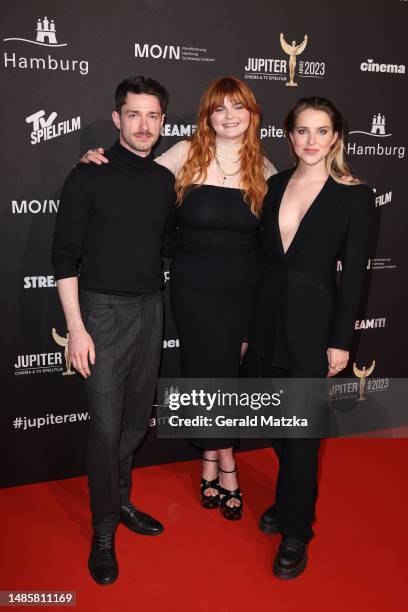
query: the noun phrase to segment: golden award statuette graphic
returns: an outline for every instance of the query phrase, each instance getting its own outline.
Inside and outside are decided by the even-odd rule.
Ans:
[[[374,371],[375,365],[375,360],[374,360],[368,370],[364,365],[362,369],[359,369],[356,364],[357,363],[353,363],[353,371],[356,377],[360,378],[359,389],[359,397],[357,401],[362,401],[366,400],[365,394],[366,378]]]
[[[280,35],[280,40],[281,46],[284,52],[289,55],[289,81],[286,82],[286,86],[297,86],[297,84],[294,80],[296,65],[296,57],[302,53],[306,47],[308,39],[307,35],[304,36],[304,41],[297,45],[296,41],[292,41],[292,44],[288,44],[285,39],[283,32]]]
[[[77,373],[71,369],[71,358],[70,360],[68,349],[69,333],[67,333],[66,337],[61,336],[57,333],[55,328],[52,328],[52,335],[54,340],[59,346],[64,347],[64,355],[66,366],[66,371],[63,372],[62,376],[69,375],[73,375]]]

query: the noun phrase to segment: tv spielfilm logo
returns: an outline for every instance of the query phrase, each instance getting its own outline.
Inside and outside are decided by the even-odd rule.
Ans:
[[[246,79],[263,80],[276,80],[285,81],[286,86],[295,87],[299,85],[296,81],[296,77],[307,78],[324,78],[326,71],[326,62],[305,60],[298,60],[298,58],[305,50],[309,42],[308,34],[305,34],[303,40],[299,42],[292,40],[291,43],[287,42],[285,36],[282,32],[280,35],[280,45],[288,59],[264,57],[260,58],[252,57],[248,58],[247,63],[244,69]]]

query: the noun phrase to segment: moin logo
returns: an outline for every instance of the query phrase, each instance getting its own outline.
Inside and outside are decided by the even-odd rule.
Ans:
[[[385,145],[378,143],[375,145],[360,145],[356,142],[349,141],[347,145],[347,153],[359,156],[377,156],[381,157],[386,156],[392,156],[401,159],[405,157],[405,146],[389,145]],[[358,130],[354,130],[349,132],[350,135],[359,134],[373,138],[378,138],[382,139],[391,137],[392,133],[386,131],[386,116],[379,113],[373,116],[372,118],[370,131]]]
[[[70,133],[81,129],[81,121],[80,116],[54,124],[57,114],[56,112],[52,112],[46,120],[44,110],[40,110],[26,118],[26,123],[32,124],[31,141],[32,145],[62,136]]]
[[[190,46],[167,44],[162,45],[162,44],[135,43],[134,50],[134,54],[136,58],[160,60],[192,61],[199,62],[214,62],[215,58],[207,56],[207,48]]]
[[[36,39],[34,40],[22,38],[13,37],[5,38],[4,41],[20,41],[43,46],[52,47],[62,47],[67,46],[67,43],[62,43],[58,44],[56,37],[56,30],[55,23],[53,19],[50,20],[45,16],[43,20],[39,19],[37,20],[36,33]]]
[[[81,75],[87,75],[89,70],[88,60],[67,59],[61,58],[55,59],[49,53],[46,58],[42,57],[29,57],[19,56],[15,53],[10,53],[4,52],[4,68],[43,70],[79,71]],[[4,42],[23,42],[46,47],[65,47],[68,43],[58,43],[56,36],[56,28],[54,20],[44,17],[44,20],[38,19],[36,29],[36,36],[35,40],[26,38],[12,37],[4,38]]]
[[[280,33],[280,44],[283,51],[288,56],[288,60],[280,58],[249,57],[244,68],[246,79],[286,81],[286,86],[296,87],[298,84],[296,81],[296,76],[303,78],[324,78],[326,71],[326,66],[325,62],[318,61],[300,60],[296,59],[304,52],[308,44],[308,35],[304,36],[303,41],[299,42],[293,41],[290,43],[287,42],[283,33]]]
[[[375,258],[369,258],[365,269],[372,271],[379,270],[393,270],[397,269],[397,265],[393,263],[391,257],[379,257]],[[341,260],[337,260],[337,272],[341,272],[343,268]]]
[[[135,57],[141,58],[152,59],[169,59],[180,60],[180,46],[176,45],[167,45],[151,44],[143,43],[145,44],[135,43]]]
[[[406,69],[405,65],[389,64],[374,62],[374,59],[368,59],[360,64],[360,70],[364,72],[376,72],[398,74],[405,74]]]
[[[50,214],[57,213],[59,205],[59,200],[26,200],[12,200],[11,205],[12,214]]]

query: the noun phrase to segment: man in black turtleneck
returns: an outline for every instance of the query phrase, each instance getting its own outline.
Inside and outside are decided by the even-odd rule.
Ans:
[[[168,170],[153,161],[151,149],[159,137],[169,96],[162,85],[150,78],[136,77],[119,83],[115,95],[116,109],[111,116],[120,133],[120,139],[106,154],[110,162],[101,166],[80,164],[70,174],[65,183],[57,217],[52,256],[59,294],[65,315],[69,334],[69,353],[74,367],[85,379],[90,418],[88,440],[87,467],[94,534],[88,566],[93,579],[102,585],[114,582],[118,574],[114,543],[115,529],[120,521],[134,532],[155,536],[164,530],[159,521],[136,509],[130,501],[131,475],[134,453],[146,433],[154,395],[162,342],[162,274],[160,250],[166,220],[174,201],[174,177]]]

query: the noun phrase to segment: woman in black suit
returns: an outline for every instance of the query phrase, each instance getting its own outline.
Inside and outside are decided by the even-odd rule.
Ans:
[[[290,111],[285,121],[285,131],[297,166],[271,177],[260,224],[261,240],[266,257],[266,272],[258,294],[247,360],[247,372],[256,366],[257,375],[270,378],[296,377],[300,378],[334,376],[346,367],[349,357],[349,350],[367,262],[370,237],[372,233],[375,206],[373,190],[353,177],[344,158],[344,120],[332,103],[324,98],[301,98]],[[282,541],[274,563],[274,574],[282,578],[294,578],[304,570],[307,560],[307,544],[313,536],[312,528],[317,490],[317,470],[320,439],[274,439],[273,446],[279,459],[279,471],[276,494],[276,504],[264,512],[259,526],[267,533],[281,532]],[[338,258],[343,262],[339,287],[336,283]]]

